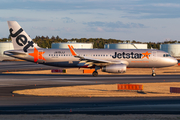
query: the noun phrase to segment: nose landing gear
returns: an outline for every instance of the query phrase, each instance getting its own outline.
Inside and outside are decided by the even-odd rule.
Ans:
[[[156,76],[155,69],[156,68],[152,68],[152,76],[155,77]]]

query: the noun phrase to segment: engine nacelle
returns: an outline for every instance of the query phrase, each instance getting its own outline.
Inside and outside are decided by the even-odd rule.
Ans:
[[[113,64],[108,66],[102,67],[102,71],[104,72],[115,73],[122,73],[126,72],[126,64]]]

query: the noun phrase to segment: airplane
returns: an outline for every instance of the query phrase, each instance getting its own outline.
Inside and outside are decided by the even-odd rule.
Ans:
[[[61,67],[68,68],[68,67],[72,68],[76,67],[80,68],[82,67],[91,68],[95,68],[94,72],[91,74],[94,76],[98,76],[98,74],[97,70],[102,69],[103,72],[114,73],[122,73],[126,72],[126,68],[152,68],[152,76],[156,76],[155,69],[156,68],[173,66],[177,64],[178,62],[175,58],[171,57],[168,53],[163,51],[152,49],[74,49],[72,45],[68,45],[69,49],[47,49],[41,48],[36,44],[35,44],[29,36],[16,21],[7,21],[9,29],[10,34],[14,48],[14,50],[12,50],[4,51],[4,54],[12,57],[24,60],[42,64]]]

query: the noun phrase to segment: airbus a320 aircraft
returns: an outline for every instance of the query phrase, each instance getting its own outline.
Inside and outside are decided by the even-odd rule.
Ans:
[[[97,70],[102,68],[102,71],[112,73],[122,73],[126,72],[126,67],[133,68],[152,68],[152,76],[156,76],[154,69],[155,68],[172,66],[176,64],[177,64],[177,60],[169,55],[169,54],[163,51],[151,49],[74,49],[72,45],[68,45],[69,49],[44,49],[37,46],[32,40],[29,36],[21,27],[16,21],[9,21],[6,23],[8,23],[10,34],[13,43],[14,49],[14,50],[5,51],[4,54],[13,57],[37,63],[41,63],[47,65],[57,66],[62,67],[80,67],[95,68],[95,70],[92,74],[93,76],[97,76],[98,74]]]

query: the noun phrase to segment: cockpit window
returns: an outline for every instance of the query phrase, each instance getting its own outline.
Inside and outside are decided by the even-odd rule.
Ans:
[[[163,54],[163,57],[171,57],[171,55],[169,54]]]

